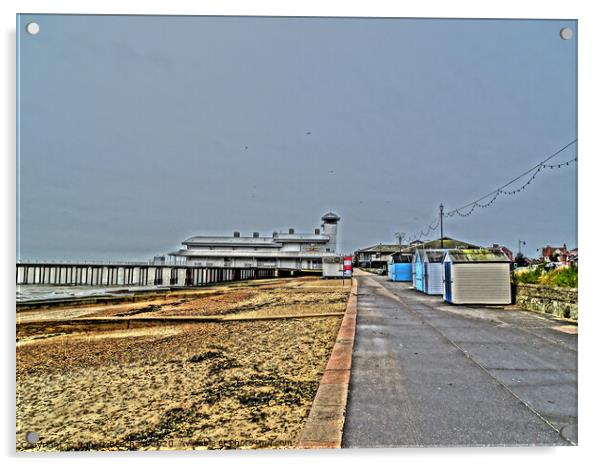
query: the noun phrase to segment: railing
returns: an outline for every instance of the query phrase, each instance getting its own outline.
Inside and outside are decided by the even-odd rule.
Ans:
[[[97,286],[139,286],[158,285],[181,286],[199,286],[230,281],[247,280],[266,278],[274,278],[283,274],[290,273],[291,269],[285,269],[254,267],[214,267],[187,265],[155,265],[148,263],[117,263],[95,262],[84,263],[46,262],[18,262],[16,266],[16,285],[52,285]]]
[[[87,260],[54,260],[50,261],[44,260],[37,260],[21,259],[16,261],[17,266],[20,265],[36,264],[41,265],[100,265],[125,266],[137,266],[160,265],[177,265],[175,264],[169,264],[165,263],[155,264],[152,260],[144,261],[124,261],[102,260],[93,261]]]

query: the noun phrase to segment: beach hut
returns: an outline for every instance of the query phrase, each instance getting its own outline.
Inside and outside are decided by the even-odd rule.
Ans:
[[[443,295],[443,274],[442,270],[443,266],[442,261],[446,250],[424,250],[423,261],[422,259],[423,275],[423,292],[430,295]]]
[[[412,279],[413,283],[415,289],[419,291],[424,291],[424,269],[423,265],[425,253],[423,249],[416,249],[413,258],[413,275]]]
[[[397,253],[391,254],[388,263],[388,276],[391,281],[412,281],[412,255],[398,252]]]
[[[444,300],[450,303],[459,304],[511,304],[510,261],[501,249],[457,249],[446,251],[443,261],[443,268]]]

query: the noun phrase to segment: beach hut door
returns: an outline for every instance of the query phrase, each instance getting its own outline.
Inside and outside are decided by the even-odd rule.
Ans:
[[[451,264],[450,262],[446,262],[444,263],[445,271],[445,280],[444,284],[445,288],[445,301],[450,302],[451,302]]]

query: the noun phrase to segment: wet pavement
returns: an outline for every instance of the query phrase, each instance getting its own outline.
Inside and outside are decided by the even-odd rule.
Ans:
[[[526,445],[569,445],[577,443],[577,344],[576,325],[543,315],[514,308],[450,305],[443,302],[441,296],[427,296],[412,289],[411,284],[388,281],[386,277],[358,274],[358,313],[351,379],[343,439],[343,447]]]

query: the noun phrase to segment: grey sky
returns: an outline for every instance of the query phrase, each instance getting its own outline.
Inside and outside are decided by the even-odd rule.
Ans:
[[[394,242],[395,231],[413,234],[435,220],[440,202],[452,210],[496,188],[576,138],[576,93],[577,25],[575,21],[251,18],[22,15],[18,26],[20,70],[19,257],[46,259],[146,259],[152,255],[177,249],[181,241],[192,234],[264,233],[295,226],[298,231],[312,231],[322,214],[331,209],[341,216],[341,252],[380,242]],[[526,240],[530,256],[546,243],[576,245],[577,177],[575,164],[564,169],[544,172],[520,196],[499,199],[493,207],[466,218],[453,217],[445,222],[445,235],[485,245],[497,242],[516,249],[518,239]],[[41,25],[39,34],[31,37],[23,29],[33,19]],[[572,40],[563,41],[558,31],[567,25],[576,32]],[[554,160],[567,161],[576,155],[574,146]]]

